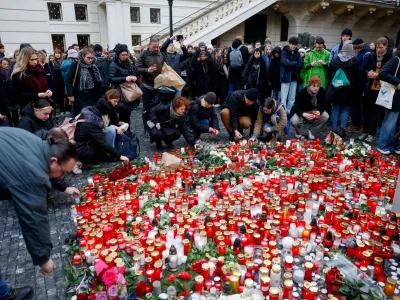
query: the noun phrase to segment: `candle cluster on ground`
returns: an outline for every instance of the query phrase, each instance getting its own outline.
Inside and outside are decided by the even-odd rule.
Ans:
[[[95,174],[84,188],[81,203],[72,206],[71,213],[76,223],[76,241],[71,242],[69,250],[74,254],[71,267],[67,273],[68,285],[68,298],[91,299],[132,299],[136,297],[150,299],[171,299],[186,296],[196,299],[204,297],[212,299],[235,297],[259,299],[340,299],[365,296],[359,299],[379,299],[396,294],[400,270],[394,258],[400,255],[398,218],[391,210],[399,167],[396,157],[384,157],[362,144],[343,144],[322,146],[319,141],[291,141],[285,143],[257,144],[239,143],[204,147],[195,151],[180,149],[171,154],[182,159],[182,165],[168,165],[160,154],[154,154],[151,160],[133,161],[113,170]],[[354,278],[350,278],[348,271],[335,266],[335,260],[343,256],[347,258],[357,271]]]

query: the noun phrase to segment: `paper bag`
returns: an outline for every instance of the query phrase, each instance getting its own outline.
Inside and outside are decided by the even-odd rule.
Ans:
[[[180,91],[182,90],[186,83],[175,71],[174,69],[165,63],[164,63],[161,74],[156,77],[154,81],[154,88],[158,88],[162,86],[173,87]]]
[[[167,171],[172,171],[176,169],[180,166],[182,161],[177,157],[166,152],[165,151],[162,155],[161,164],[162,168]]]

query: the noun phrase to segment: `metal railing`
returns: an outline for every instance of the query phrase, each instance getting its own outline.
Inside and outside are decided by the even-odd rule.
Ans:
[[[198,18],[210,12],[210,11],[219,7],[227,2],[231,1],[229,0],[218,0],[216,1],[211,3],[197,11],[174,23],[173,24],[173,31],[176,31],[178,28],[183,26],[190,22],[195,18]],[[151,37],[153,36],[157,36],[161,39],[162,39],[169,35],[169,29],[170,27],[168,26],[157,32],[153,34],[149,37],[143,40],[141,40],[140,45],[145,45],[149,42]]]

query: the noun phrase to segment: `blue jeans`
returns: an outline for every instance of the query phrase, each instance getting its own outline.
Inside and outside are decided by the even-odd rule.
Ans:
[[[7,295],[10,289],[9,285],[3,280],[2,279],[2,275],[0,271],[0,299],[3,299],[4,296]]]
[[[394,138],[396,131],[395,133],[396,127],[399,127],[400,123],[398,119],[400,112],[393,111],[385,109],[385,116],[381,128],[379,137],[378,148],[385,151],[396,150],[400,150],[400,144],[398,140]]]
[[[114,149],[115,147],[115,145],[116,133],[117,135],[115,127],[109,126],[105,129],[105,138],[106,142],[112,146]]]
[[[203,120],[199,120],[199,121],[202,125],[209,126],[209,120],[207,119],[201,119]],[[201,132],[199,132],[195,130],[194,129],[195,133],[195,137],[196,139],[200,137],[201,136]]]
[[[181,90],[177,90],[174,96],[174,99],[181,96],[182,95],[182,91]]]
[[[281,83],[281,101],[282,103],[285,107],[287,112],[291,113],[290,112],[294,104],[297,88],[297,81],[293,81],[289,83]]]
[[[340,123],[340,127],[344,129],[347,125],[348,117],[349,117],[350,107],[351,106],[337,103],[333,103],[332,105],[331,122],[332,131],[334,131],[337,129],[337,125],[339,117],[339,113],[341,119]]]
[[[272,90],[272,98],[280,102],[281,102],[281,91],[278,91]]]

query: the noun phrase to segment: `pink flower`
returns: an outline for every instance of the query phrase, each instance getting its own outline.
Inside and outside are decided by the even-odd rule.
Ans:
[[[105,291],[98,291],[95,296],[97,297],[94,299],[99,300],[107,300],[107,292]]]
[[[125,285],[126,283],[126,281],[123,275],[122,274],[118,274],[117,281],[118,284],[121,285]]]
[[[118,287],[116,285],[112,285],[107,289],[107,293],[109,297],[117,297],[118,295]]]
[[[111,285],[115,284],[117,281],[117,275],[114,269],[109,269],[103,274],[102,279],[103,283],[108,287]]]

